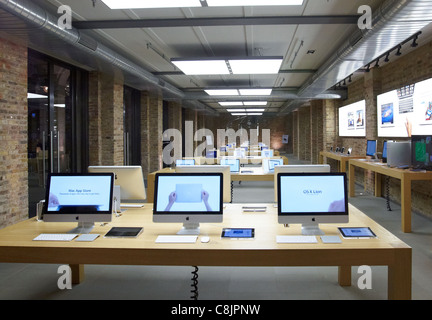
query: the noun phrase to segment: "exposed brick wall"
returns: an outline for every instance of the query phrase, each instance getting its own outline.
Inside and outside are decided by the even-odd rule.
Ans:
[[[142,92],[141,99],[141,145],[143,173],[145,177],[150,173],[162,169],[162,155],[163,145],[162,141],[163,127],[163,103],[162,96],[156,92]]]
[[[27,100],[27,48],[12,43],[0,38],[0,228],[25,220],[28,216],[28,180],[27,129],[28,125],[27,120],[28,115]]]
[[[123,165],[124,161],[124,143],[123,134],[124,130],[123,111],[123,83],[116,82],[111,76],[97,72],[91,72],[89,79],[89,90],[90,94],[89,101],[89,157],[91,165]]]
[[[298,136],[299,146],[299,159],[302,160],[310,161],[312,157],[311,153],[312,149],[311,132],[311,106],[305,106],[300,108],[298,112],[299,116],[298,121],[298,128],[299,132]]]
[[[367,118],[365,138],[340,138],[340,143],[346,147],[352,147],[354,154],[364,155],[366,152],[366,140],[371,139],[378,140],[377,150],[382,150],[383,141],[387,138],[377,136],[377,95],[399,88],[403,86],[431,78],[432,74],[432,42],[418,48],[407,55],[401,56],[398,60],[384,64],[378,69],[371,69],[371,72],[364,74],[364,77],[352,83],[348,87],[348,99],[344,101],[336,101],[338,107],[344,106],[365,99],[366,101],[366,110]],[[417,181],[412,183],[412,209],[427,216],[432,216],[432,207],[429,205],[432,197],[432,185],[427,181]],[[374,174],[359,168],[356,172],[356,183],[362,184],[365,188],[365,192],[373,195],[374,189]],[[391,200],[400,203],[400,181],[397,179],[390,178],[389,182],[390,186],[390,196]],[[407,140],[403,138],[397,138],[398,141]],[[385,190],[385,183],[383,180],[383,193]]]

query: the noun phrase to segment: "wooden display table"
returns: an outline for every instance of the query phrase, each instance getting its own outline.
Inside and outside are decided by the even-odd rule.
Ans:
[[[401,181],[401,227],[403,232],[411,232],[411,181],[426,180],[432,180],[432,172],[428,171],[422,172],[414,171],[407,169],[390,168],[386,165],[382,163],[372,162],[364,160],[349,160],[349,197],[355,197],[355,167],[373,171],[375,174],[375,197],[381,197],[381,176],[384,175],[398,179]]]
[[[325,164],[324,159],[325,158],[330,158],[334,160],[338,161],[338,168],[339,172],[346,172],[347,167],[347,163],[352,159],[357,159],[366,158],[362,156],[348,155],[334,152],[322,151],[321,151],[319,155],[319,163],[321,164]]]
[[[72,223],[51,223],[39,222],[33,218],[0,230],[0,263],[31,263],[68,264],[72,266],[74,284],[84,280],[84,265],[89,264],[122,265],[211,266],[339,266],[339,284],[343,286],[351,286],[351,266],[370,265],[388,266],[388,299],[411,299],[412,255],[411,248],[350,204],[350,223],[343,226],[368,226],[377,234],[377,239],[349,240],[343,239],[341,244],[324,244],[318,237],[318,243],[300,244],[280,244],[276,242],[276,235],[300,235],[300,225],[293,225],[287,228],[277,223],[277,213],[272,204],[267,204],[267,213],[242,213],[242,204],[228,204],[224,210],[224,223],[201,224],[201,234],[210,236],[210,243],[177,244],[158,244],[154,242],[159,235],[172,235],[182,228],[180,223],[152,223],[152,204],[146,204],[144,208],[128,210],[119,217],[114,217],[112,222],[105,225],[97,224],[92,232],[102,235],[93,242],[68,242],[32,241],[35,237],[42,233],[65,233],[76,226]],[[255,239],[248,241],[223,240],[220,236],[223,227],[255,227]],[[131,227],[143,227],[143,233],[136,238],[131,239],[102,237],[114,226]],[[337,225],[321,225],[321,229],[328,235],[338,235]]]

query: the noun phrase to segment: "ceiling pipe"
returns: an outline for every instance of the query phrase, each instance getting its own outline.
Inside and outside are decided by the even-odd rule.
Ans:
[[[32,25],[32,28],[36,28],[56,37],[60,40],[64,41],[78,48],[86,53],[94,56],[113,66],[117,67],[123,71],[137,77],[143,81],[154,86],[159,89],[170,94],[179,99],[184,98],[184,92],[160,79],[136,64],[120,55],[103,44],[99,42],[77,29],[73,27],[69,29],[60,27],[58,23],[58,17],[51,14],[31,1],[23,0],[0,0],[0,8],[20,18],[26,22]],[[217,114],[217,112],[202,104],[193,103],[193,107],[207,112],[211,114]]]
[[[368,30],[363,30],[357,29],[332,57],[311,76],[298,92],[299,98],[317,95],[322,93],[378,57],[419,31],[427,25],[432,22],[432,0],[387,0],[377,9],[373,11],[373,16],[372,29]],[[297,108],[299,106],[294,102],[287,102],[280,110],[281,113],[288,113]]]

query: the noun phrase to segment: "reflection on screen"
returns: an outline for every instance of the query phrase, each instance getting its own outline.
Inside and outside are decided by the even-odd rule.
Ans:
[[[110,176],[51,176],[50,185],[49,187],[48,212],[62,212],[66,213],[86,211],[90,212],[97,211],[109,211],[110,206],[111,178]]]
[[[315,213],[338,212],[345,212],[345,188],[344,177],[341,175],[295,175],[291,176],[280,176],[280,189],[281,213],[289,214],[290,213]]]
[[[158,176],[156,195],[156,212],[185,212],[189,213],[198,212],[216,212],[220,211],[221,197],[221,177],[218,175],[198,175],[194,176],[184,175],[174,175]]]

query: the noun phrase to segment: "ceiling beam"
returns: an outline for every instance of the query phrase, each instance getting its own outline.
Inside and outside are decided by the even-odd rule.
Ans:
[[[88,21],[74,21],[72,26],[78,29],[110,29],[133,28],[153,28],[190,27],[223,26],[235,26],[258,25],[300,25],[347,24],[357,24],[359,16],[355,15],[332,15],[328,16],[287,16],[265,17],[240,17],[218,18],[201,18],[179,19],[149,19],[127,20],[110,20]]]

